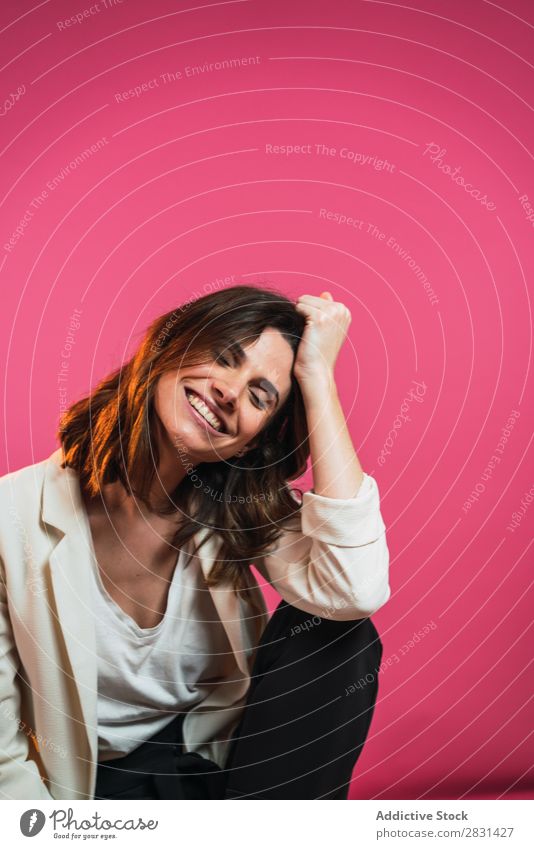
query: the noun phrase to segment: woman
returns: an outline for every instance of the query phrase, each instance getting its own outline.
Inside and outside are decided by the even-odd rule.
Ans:
[[[328,294],[300,296],[296,304],[270,288],[234,286],[191,302],[153,322],[135,356],[66,412],[59,433],[61,447],[44,461],[5,476],[0,482],[0,562],[2,569],[0,635],[0,792],[6,799],[156,798],[347,798],[352,770],[366,739],[376,700],[382,645],[369,616],[389,599],[389,558],[376,481],[362,471],[349,436],[334,381],[334,366],[350,322],[350,312]],[[282,600],[270,619],[250,565],[281,594]],[[314,489],[296,498],[287,482],[302,475],[311,454]]]

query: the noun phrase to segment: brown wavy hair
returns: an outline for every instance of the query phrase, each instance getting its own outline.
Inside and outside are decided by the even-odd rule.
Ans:
[[[237,341],[247,345],[259,337],[266,327],[277,329],[296,352],[306,321],[289,298],[269,286],[235,285],[193,300],[153,321],[133,357],[99,383],[90,394],[72,405],[62,417],[58,434],[64,453],[64,465],[77,470],[81,490],[91,498],[99,494],[101,486],[118,480],[129,494],[134,495],[162,515],[179,511],[195,520],[182,522],[171,542],[178,550],[191,539],[200,525],[211,529],[207,536],[218,535],[221,545],[207,581],[210,586],[229,580],[235,591],[251,601],[249,564],[279,538],[286,523],[301,507],[294,493],[303,493],[287,484],[304,473],[309,455],[309,442],[304,403],[296,377],[291,373],[291,391],[285,403],[267,423],[255,445],[234,465],[225,460],[199,464],[187,473],[170,497],[167,508],[153,506],[148,497],[160,457],[155,436],[158,419],[154,406],[155,383],[166,372],[212,359],[214,349],[225,349]]]

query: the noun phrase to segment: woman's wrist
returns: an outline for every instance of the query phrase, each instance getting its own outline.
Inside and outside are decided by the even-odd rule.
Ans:
[[[323,404],[328,397],[333,395],[337,395],[337,388],[333,372],[317,371],[313,375],[300,378],[296,376],[304,401],[312,403],[318,401]]]

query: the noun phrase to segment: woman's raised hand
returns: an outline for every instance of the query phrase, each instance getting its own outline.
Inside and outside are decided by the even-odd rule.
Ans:
[[[350,310],[342,303],[335,301],[329,291],[325,291],[319,297],[311,295],[302,295],[297,300],[296,307],[306,318],[306,324],[303,336],[298,346],[294,369],[295,376],[300,385],[316,383],[325,378],[328,386],[333,378],[334,367],[340,350],[346,337],[351,320]]]

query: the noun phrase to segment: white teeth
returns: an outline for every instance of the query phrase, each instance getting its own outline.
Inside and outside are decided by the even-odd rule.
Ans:
[[[220,431],[222,428],[222,424],[220,421],[204,403],[195,395],[188,393],[186,395],[189,402],[215,429]]]

